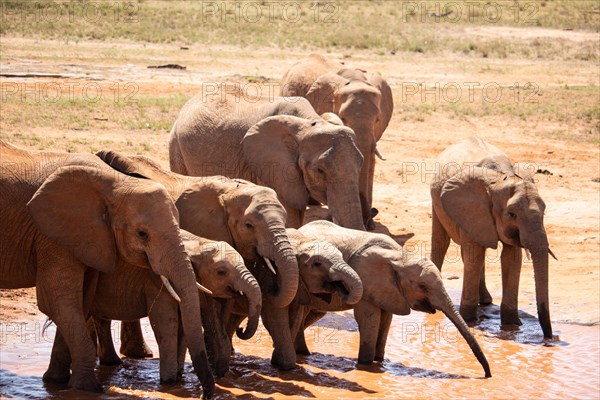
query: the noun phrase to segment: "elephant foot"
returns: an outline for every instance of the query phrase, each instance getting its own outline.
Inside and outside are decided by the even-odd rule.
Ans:
[[[501,324],[504,325],[513,325],[520,326],[523,324],[518,316],[518,310],[514,309],[509,309],[501,306]]]
[[[296,360],[295,354],[287,356],[287,357],[276,351],[274,351],[271,358],[271,365],[280,370],[286,371],[296,368]]]
[[[485,286],[481,287],[480,286],[479,297],[479,304],[485,306],[492,304],[493,299],[491,295]]]
[[[67,384],[69,381],[71,377],[70,371],[67,370],[66,375],[64,372],[60,373],[55,372],[53,371],[47,370],[44,374],[41,380],[45,383],[52,384]]]
[[[124,355],[131,358],[142,358],[153,357],[153,352],[144,341],[140,342],[134,342],[128,341],[127,343],[123,342],[120,348],[120,352]]]
[[[477,305],[471,306],[473,305],[462,305],[461,303],[460,308],[460,314],[464,321],[468,323],[475,323],[477,320]]]
[[[311,355],[311,352],[307,349],[309,348],[303,348],[301,349],[296,349],[295,351],[297,355],[307,356]]]
[[[110,366],[114,366],[122,364],[123,362],[120,357],[118,357],[115,353],[114,355],[108,356],[104,356],[99,358],[99,362],[101,365]]]
[[[383,362],[384,360],[384,356],[382,355],[376,355],[374,359],[374,361],[379,362]]]
[[[160,383],[163,385],[171,385],[176,384],[178,380],[176,375],[176,377],[167,377],[165,378],[161,377],[160,379]]]
[[[374,349],[369,349],[365,348],[362,344],[359,348],[358,360],[358,364],[365,365],[371,365],[375,359],[375,353]]]
[[[91,375],[87,374],[86,375],[78,376],[74,373],[69,381],[69,386],[76,389],[89,392],[100,393],[104,392],[102,385],[99,384],[93,372]]]

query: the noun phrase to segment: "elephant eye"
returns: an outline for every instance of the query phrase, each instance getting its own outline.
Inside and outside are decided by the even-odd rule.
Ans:
[[[137,232],[138,237],[143,240],[148,240],[148,232],[140,229]]]
[[[250,222],[245,222],[245,224],[244,224],[246,228],[251,229],[255,228],[254,227]]]
[[[319,261],[315,261],[313,264],[313,267],[316,268],[320,268],[322,265],[323,264]]]
[[[507,212],[508,217],[512,219],[516,219],[516,214],[512,212]]]
[[[316,169],[319,174],[324,174],[324,170],[321,168],[319,167]]]
[[[224,269],[219,269],[218,271],[217,269],[217,274],[220,276],[225,276],[227,273],[228,272]]]
[[[429,291],[428,290],[426,286],[422,284],[420,284],[418,285],[419,289],[420,289],[425,292]]]

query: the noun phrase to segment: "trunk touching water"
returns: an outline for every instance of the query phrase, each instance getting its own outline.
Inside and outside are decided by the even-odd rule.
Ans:
[[[203,388],[203,398],[210,398],[214,395],[215,381],[210,368],[204,341],[199,294],[196,284],[196,278],[190,261],[185,252],[182,242],[174,251],[163,251],[156,254],[147,253],[150,263],[154,272],[164,276],[169,280],[180,299],[181,322],[182,322],[185,339],[194,368]],[[157,249],[166,249],[168,245],[156,245]]]
[[[552,338],[553,336],[549,310],[548,279],[548,247],[546,233],[542,231],[532,236],[540,238],[535,242],[540,245],[536,245],[528,247],[531,254],[533,264],[536,293],[536,299],[539,321],[545,338]]]
[[[289,305],[296,295],[299,276],[297,260],[291,245],[284,226],[269,227],[272,238],[261,245],[259,251],[261,255],[274,261],[277,269],[277,278],[278,292],[275,294],[266,294],[270,301],[277,307],[285,307]]]
[[[484,370],[486,378],[491,377],[490,367],[486,358],[477,341],[469,329],[467,325],[454,306],[447,293],[442,296],[441,304],[433,304],[435,308],[441,310],[446,316],[456,327],[466,341],[479,362],[482,366]]]
[[[327,184],[327,204],[335,223],[346,228],[365,231],[362,215],[362,208],[357,184],[350,182],[341,182],[334,184]]]
[[[251,338],[256,332],[262,307],[262,295],[258,283],[252,274],[243,265],[238,267],[240,271],[240,278],[234,289],[242,291],[246,296],[248,300],[248,321],[245,331],[240,326],[236,331],[238,337],[244,340]]]
[[[363,287],[361,279],[355,271],[348,265],[344,263],[339,263],[332,266],[329,276],[332,281],[341,281],[348,292],[342,294],[343,301],[347,304],[352,305],[357,303],[361,300],[363,292]]]

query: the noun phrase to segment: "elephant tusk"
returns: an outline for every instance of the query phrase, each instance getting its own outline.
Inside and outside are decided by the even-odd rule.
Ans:
[[[204,292],[210,295],[213,295],[213,292],[204,286],[197,282],[196,281],[196,285],[199,290]]]
[[[380,160],[384,161],[387,159],[385,158],[384,158],[377,148],[376,146],[374,149],[374,153]]]
[[[529,260],[531,260],[531,255],[528,249],[526,248],[525,247],[525,252],[527,260],[531,261]]]
[[[275,275],[276,275],[276,272],[271,262],[267,257],[263,257],[266,263],[266,265],[271,272]]]
[[[554,259],[558,261],[557,257],[556,257],[550,248],[548,248],[548,252]]]
[[[240,289],[238,292],[242,297],[244,294]]]
[[[161,281],[162,279],[163,284],[166,288],[169,293],[177,302],[181,302],[181,300],[179,296],[177,294],[168,280],[165,276],[160,275]]]

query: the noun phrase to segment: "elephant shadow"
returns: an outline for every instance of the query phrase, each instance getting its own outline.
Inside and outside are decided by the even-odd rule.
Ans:
[[[478,320],[473,327],[484,332],[489,336],[503,340],[508,340],[523,344],[531,345],[556,346],[566,346],[570,344],[557,338],[549,340],[544,338],[539,322],[537,317],[521,310],[517,311],[522,324],[521,326],[513,325],[502,325],[500,319],[500,305],[490,304],[491,305],[481,306],[478,311]]]
[[[306,364],[323,369],[330,369],[345,373],[354,370],[358,370],[373,373],[386,373],[400,377],[402,376],[431,379],[472,379],[471,377],[415,367],[407,367],[401,363],[385,360],[381,363],[375,363],[368,365],[358,364],[356,359],[313,352],[311,355],[301,358]]]
[[[343,388],[348,391],[372,394],[376,392],[366,388],[359,384],[345,379],[333,376],[325,372],[315,372],[307,370],[300,365],[291,371],[280,371],[270,365],[269,359],[236,353],[232,361],[230,371],[224,378],[219,379],[218,385],[222,387],[233,387],[247,391],[255,391],[267,394],[280,393],[286,395],[316,398],[312,392],[293,382],[304,382],[312,385],[335,388]],[[268,378],[277,378],[284,381],[276,381]],[[316,367],[324,368],[320,362]],[[329,358],[337,358],[332,354]]]

